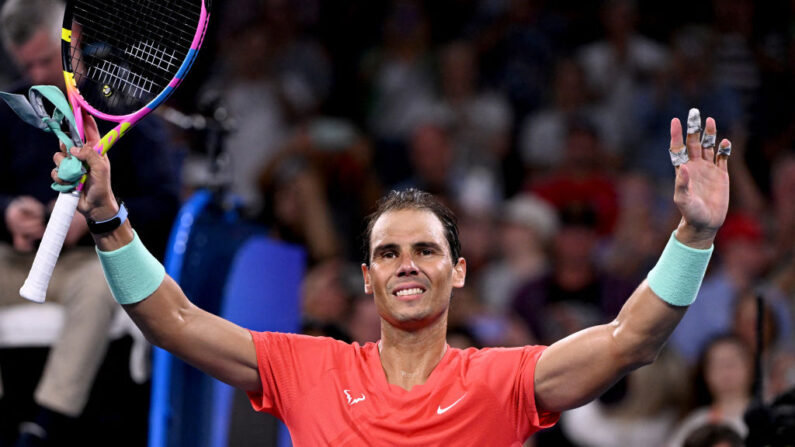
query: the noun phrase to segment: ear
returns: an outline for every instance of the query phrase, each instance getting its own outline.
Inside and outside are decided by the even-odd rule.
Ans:
[[[364,290],[365,294],[371,294],[373,293],[371,285],[369,268],[368,267],[365,263],[361,263],[361,268],[363,276],[364,284]]]
[[[466,260],[461,256],[453,268],[453,287],[459,288],[463,287],[465,283],[466,271]]]

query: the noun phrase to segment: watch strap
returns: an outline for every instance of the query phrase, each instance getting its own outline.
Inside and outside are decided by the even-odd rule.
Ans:
[[[110,232],[116,229],[126,221],[128,216],[128,212],[123,202],[119,203],[119,210],[116,215],[115,215],[109,219],[101,221],[94,221],[88,218],[87,221],[89,231],[94,234],[101,234]]]

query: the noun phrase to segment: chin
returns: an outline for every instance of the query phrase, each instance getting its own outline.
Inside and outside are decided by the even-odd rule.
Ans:
[[[393,326],[403,330],[412,331],[422,329],[430,325],[445,314],[445,311],[436,312],[426,311],[419,311],[413,313],[409,312],[405,313],[394,314],[388,321],[394,321]]]

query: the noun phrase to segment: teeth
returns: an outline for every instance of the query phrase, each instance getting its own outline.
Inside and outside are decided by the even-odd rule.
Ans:
[[[413,288],[409,289],[405,289],[397,292],[396,295],[399,296],[403,296],[414,295],[423,293],[423,290],[419,288]]]

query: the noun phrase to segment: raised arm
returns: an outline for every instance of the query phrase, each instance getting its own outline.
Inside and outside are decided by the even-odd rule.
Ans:
[[[244,390],[255,390],[260,388],[260,383],[254,344],[247,330],[197,307],[190,302],[176,283],[167,274],[153,292],[137,302],[123,306],[128,313],[150,342],[167,350],[191,364],[222,381]],[[91,149],[94,145],[92,139],[97,140],[99,136],[93,119],[85,114],[87,143],[81,151],[73,147],[72,154],[89,165],[89,176],[78,206],[79,211],[94,221],[103,221],[112,217],[118,212],[119,208],[110,186],[110,166],[106,156],[101,156]],[[130,245],[135,236],[129,220],[112,232],[93,235],[99,251],[111,252]],[[53,157],[58,166],[66,155],[60,152]],[[140,268],[144,263],[132,263],[128,268],[132,270]],[[58,181],[57,172],[53,169],[53,180]]]
[[[686,311],[686,303],[682,301],[682,295],[694,297],[704,270],[696,272],[676,262],[676,258],[668,257],[666,273],[684,277],[691,276],[690,282],[696,289],[683,295],[678,288],[686,287],[688,280],[659,282],[644,280],[627,301],[614,321],[578,332],[551,345],[542,355],[537,364],[534,381],[536,402],[541,409],[552,411],[562,411],[582,405],[597,397],[628,372],[653,361]],[[727,166],[729,140],[722,140],[717,158],[714,151],[715,120],[707,118],[705,137],[703,143],[699,139],[701,121],[697,110],[693,109],[688,120],[688,132],[686,146],[687,161],[680,155],[684,149],[682,126],[677,118],[671,121],[671,149],[676,170],[674,201],[682,214],[682,218],[669,245],[683,244],[677,250],[688,252],[688,247],[699,250],[710,249],[716,233],[725,219],[729,200],[729,181]],[[708,256],[704,252],[692,251],[695,256]],[[655,270],[662,267],[662,261]]]

